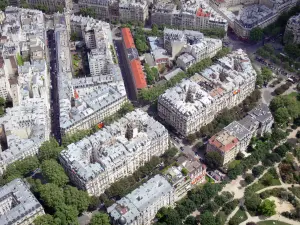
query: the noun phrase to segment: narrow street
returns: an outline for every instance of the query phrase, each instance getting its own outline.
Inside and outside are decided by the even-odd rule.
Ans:
[[[56,49],[55,34],[54,30],[50,30],[47,32],[48,46],[50,58],[50,70],[51,90],[51,122],[52,120],[51,128],[51,132],[52,134],[58,142],[60,145],[61,143],[60,120],[59,96],[58,91],[57,70],[57,54]]]

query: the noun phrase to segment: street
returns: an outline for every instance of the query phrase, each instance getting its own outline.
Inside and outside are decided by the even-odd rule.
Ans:
[[[48,46],[50,58],[50,70],[51,90],[51,119],[52,123],[51,126],[51,130],[52,134],[58,142],[60,145],[61,143],[60,120],[60,116],[59,97],[58,91],[57,70],[57,63],[56,46],[54,34],[54,30],[48,30],[47,32]]]

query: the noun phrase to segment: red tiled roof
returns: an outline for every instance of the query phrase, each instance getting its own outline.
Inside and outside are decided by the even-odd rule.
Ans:
[[[196,13],[196,16],[201,17],[209,17],[210,15],[210,14],[208,11],[207,13],[203,11],[202,7],[201,9],[200,7]]]
[[[147,87],[147,85],[144,73],[143,72],[140,60],[136,59],[135,59],[130,62],[131,69],[134,77],[135,83],[137,89],[141,89]]]
[[[223,152],[227,152],[231,150],[237,145],[238,141],[237,137],[236,139],[235,137],[231,142],[226,145],[224,145],[220,142],[217,140],[217,136],[215,135],[209,139],[209,144],[214,146],[219,149],[219,150]]]
[[[135,46],[133,38],[131,32],[129,28],[122,28],[122,30],[121,30],[124,43],[125,43],[125,47],[128,49],[129,48],[135,48]]]

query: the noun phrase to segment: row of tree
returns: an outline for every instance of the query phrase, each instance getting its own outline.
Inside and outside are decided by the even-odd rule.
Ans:
[[[201,130],[187,136],[186,141],[190,144],[194,142],[197,138],[208,138],[220,131],[226,126],[232,122],[236,120],[240,120],[241,119],[251,110],[256,107],[257,103],[261,96],[261,94],[260,90],[256,89],[251,94],[251,95],[246,97],[243,102],[238,105],[230,109],[225,109],[219,113],[213,121],[205,126],[204,126],[199,129]]]
[[[182,72],[177,74],[177,75],[170,80],[163,84],[158,84],[153,87],[148,89],[144,89],[140,90],[139,95],[139,100],[144,103],[149,104],[156,103],[158,99],[158,97],[162,94],[168,89],[175,86],[175,85],[179,83],[182,79],[190,77],[196,73],[198,73],[210,66],[211,66],[213,61],[211,59],[207,58],[197,63],[190,67],[187,71],[187,73]],[[216,60],[228,54],[229,53],[229,49],[227,48],[223,48],[223,49],[219,51],[215,57],[214,56],[213,60]]]
[[[167,167],[175,162],[175,157],[178,151],[176,148],[170,148],[160,157],[153,156],[149,162],[147,162],[133,173],[131,176],[125,177],[113,183],[110,187],[106,189],[105,193],[100,196],[101,201],[103,202],[106,207],[108,207],[113,204],[116,199],[120,199],[138,187],[145,182],[151,177],[161,172],[160,166],[162,162],[164,167]]]
[[[289,89],[290,85],[290,83],[289,82],[285,82],[287,83],[283,84],[275,89],[274,92],[276,95],[281,95],[282,94]]]

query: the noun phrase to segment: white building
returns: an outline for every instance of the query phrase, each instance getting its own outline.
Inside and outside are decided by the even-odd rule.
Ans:
[[[0,24],[2,24],[5,19],[5,13],[4,12],[0,10]]]
[[[104,192],[112,183],[126,176],[130,175],[146,162],[150,160],[152,156],[161,156],[168,147],[168,133],[165,127],[141,110],[135,110],[116,122],[92,135],[76,143],[70,145],[60,153],[60,161],[71,181],[79,188],[87,191],[90,195],[94,195],[98,196]]]
[[[228,24],[238,36],[244,39],[249,39],[250,31],[256,27],[264,28],[276,21],[279,16],[284,12],[295,6],[298,0],[231,0],[227,1],[221,0],[210,0],[210,4],[222,17],[228,21]]]
[[[88,55],[89,65],[91,76],[99,76],[104,74],[108,74],[109,65],[113,64],[112,63],[112,59],[111,52],[103,49],[92,49],[90,53]]]
[[[1,34],[6,37],[0,40],[4,42],[4,47],[1,52],[4,60],[0,60],[0,72],[1,76],[0,93],[12,99],[14,107],[6,109],[6,114],[0,118],[1,132],[1,139],[2,151],[0,154],[0,174],[3,174],[7,166],[14,162],[36,154],[40,145],[45,141],[49,140],[50,132],[50,105],[49,101],[50,97],[49,92],[50,87],[49,74],[44,53],[45,53],[46,33],[44,17],[42,11],[27,9],[22,9],[14,7],[7,7],[5,11],[6,17],[1,26]],[[31,60],[17,66],[15,56],[25,58],[29,56]]]
[[[120,69],[118,65],[113,63],[112,56],[110,50],[112,43],[111,31],[108,23],[96,20],[92,18],[72,15],[70,19],[71,30],[83,36],[88,48],[92,49],[89,58],[90,69],[92,77],[80,78],[72,78],[72,72],[69,42],[65,24],[57,24],[55,29],[57,50],[60,54],[58,54],[58,83],[60,111],[60,128],[63,134],[72,133],[78,130],[87,129],[103,121],[103,119],[117,112],[127,100],[126,92]],[[63,15],[57,13],[56,17],[62,17]]]
[[[201,32],[189,30],[182,30],[184,31],[178,30],[164,28],[164,46],[167,51],[171,54],[173,58],[183,53],[189,53],[179,56],[176,62],[178,66],[185,70],[191,65],[196,62],[198,62],[206,58],[210,58],[215,56],[218,51],[222,49],[222,41],[219,39],[208,38],[204,36]],[[194,59],[194,60],[189,56],[191,55]]]
[[[195,58],[191,55],[187,53],[184,53],[178,57],[176,61],[177,66],[184,70],[186,70],[196,62]]]
[[[31,192],[28,186],[20,179],[16,179],[5,185],[0,188],[0,196],[1,200],[0,205],[0,225],[8,225],[17,224],[28,225],[33,224],[34,220],[39,216],[41,216],[45,214],[42,206],[39,202]]]
[[[151,14],[151,22],[152,24],[172,26],[182,29],[190,29],[194,30],[215,28],[219,28],[223,29],[227,31],[228,24],[226,20],[221,17],[205,0],[197,1],[181,1],[182,5],[181,9],[177,9],[176,5],[171,1],[167,3],[156,3],[153,8]]]
[[[119,3],[119,15],[120,15],[119,19],[124,23],[131,21],[134,22],[140,22],[144,23],[145,21],[148,17],[148,4],[147,0],[121,0]]]
[[[207,151],[215,151],[219,152],[223,159],[223,165],[227,164],[234,160],[239,151],[245,155],[249,155],[246,151],[252,137],[257,135],[261,136],[267,133],[271,133],[271,128],[274,122],[273,117],[267,105],[265,104],[261,104],[250,111],[246,117],[239,121],[235,121],[231,123],[222,130],[209,139],[207,146]]]
[[[120,225],[118,224],[129,225],[150,225],[155,216],[159,209],[165,206],[171,206],[174,202],[174,189],[166,179],[160,175],[156,175],[141,186],[133,191],[129,194],[124,197],[108,208],[107,211],[111,217],[114,225]]]
[[[0,123],[2,126],[1,135],[5,136],[8,148],[4,151],[0,152],[0,174],[4,174],[3,173],[8,165],[14,162],[25,158],[37,154],[38,149],[43,142],[49,140],[50,128],[50,120],[49,116],[48,109],[43,99],[37,98],[30,98],[25,101],[22,101],[20,106],[16,106],[12,108],[6,108],[6,115],[0,118]]]
[[[200,73],[195,75],[188,80],[184,80],[176,86],[165,91],[165,93],[160,96],[158,102],[158,108],[159,116],[176,129],[180,133],[184,136],[197,131],[203,126],[211,122],[218,113],[225,108],[231,108],[237,105],[249,95],[251,94],[255,87],[256,73],[251,64],[251,62],[246,53],[240,49],[229,54],[225,57],[218,60],[218,63],[211,66]]]
[[[293,36],[293,42],[299,44],[300,42],[300,14],[294,16],[289,19],[287,24],[286,27],[285,31],[285,35],[289,35],[289,31]]]

